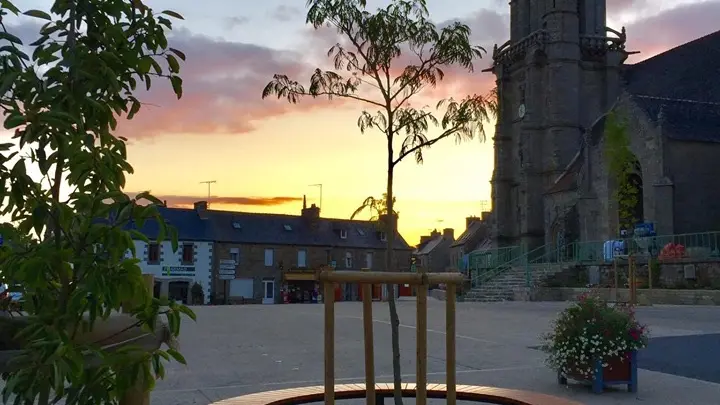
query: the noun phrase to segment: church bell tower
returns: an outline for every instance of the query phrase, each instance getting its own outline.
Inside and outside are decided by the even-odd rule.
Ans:
[[[492,180],[492,195],[494,215],[493,235],[497,246],[520,246],[526,251],[534,250],[550,242],[546,234],[553,219],[546,193],[583,146],[584,129],[607,108],[609,97],[616,97],[618,85],[618,69],[622,62],[610,56],[612,38],[607,38],[605,0],[511,0],[510,5],[511,25],[510,40],[494,48],[492,71],[495,75],[498,92],[499,112],[494,140],[495,154],[495,167]]]

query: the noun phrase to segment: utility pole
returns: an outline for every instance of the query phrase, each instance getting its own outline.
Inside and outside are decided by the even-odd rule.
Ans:
[[[319,189],[319,207],[321,211],[322,209],[322,191],[323,185],[321,184],[312,184],[308,186],[311,187],[318,187]]]
[[[207,184],[208,193],[207,197],[208,201],[208,205],[209,205],[209,201],[211,197],[211,185],[217,183],[217,181],[215,180],[210,180],[208,181],[201,181],[200,184]]]

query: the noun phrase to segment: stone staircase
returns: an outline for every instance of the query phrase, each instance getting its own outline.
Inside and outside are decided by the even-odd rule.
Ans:
[[[485,282],[481,285],[470,290],[464,297],[465,301],[476,302],[489,302],[512,301],[514,297],[514,290],[526,287],[526,271],[524,266],[516,266],[504,270],[493,278]],[[531,265],[531,285],[535,286],[542,282],[546,278],[576,265],[569,263],[543,263]]]

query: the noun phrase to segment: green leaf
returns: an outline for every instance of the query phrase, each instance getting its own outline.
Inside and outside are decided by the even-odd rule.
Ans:
[[[134,118],[134,117],[139,111],[141,107],[141,103],[137,100],[133,100],[132,103],[131,107],[127,115],[127,119],[130,120]]]
[[[25,118],[24,116],[19,114],[20,113],[10,113],[12,114],[8,116],[4,122],[4,125],[5,129],[12,129],[24,124],[25,124]]]
[[[178,362],[184,365],[188,364],[187,363],[185,359],[177,350],[170,348],[166,351],[170,356]]]
[[[178,76],[171,76],[170,80],[174,91],[178,99],[182,98],[183,91],[182,86],[183,82],[181,78]]]
[[[34,10],[29,10],[23,13],[25,15],[50,21],[52,20],[51,16],[45,12],[39,10],[35,10],[33,9]]]
[[[33,227],[37,235],[41,235],[41,233],[46,224],[47,216],[47,210],[41,206],[36,206],[32,213],[32,219]]]
[[[184,20],[183,16],[179,14],[176,12],[169,10],[165,10],[160,13],[163,14],[173,17],[177,19]]]
[[[0,31],[0,40],[5,40],[15,44],[21,45],[23,44],[21,40],[16,36],[9,33],[5,31]]]
[[[184,61],[186,60],[186,54],[177,49],[171,47],[170,46],[169,51],[173,53],[179,58]]]
[[[10,89],[16,80],[20,75],[20,73],[21,72],[11,71],[5,74],[5,78],[2,80],[2,84],[0,84],[0,95],[3,95],[7,93]]]
[[[180,70],[180,66],[178,60],[172,55],[169,54],[166,56],[171,73],[178,73]]]
[[[139,60],[138,63],[138,73],[142,75],[146,75],[150,71],[152,64],[152,58],[148,56],[149,57],[144,57]]]

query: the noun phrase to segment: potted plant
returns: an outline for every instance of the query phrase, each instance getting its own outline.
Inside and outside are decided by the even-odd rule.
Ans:
[[[630,392],[637,392],[637,350],[646,347],[648,343],[648,329],[636,320],[632,308],[623,306],[611,306],[605,301],[591,294],[582,294],[574,304],[560,313],[559,318],[555,321],[551,332],[543,337],[543,349],[548,355],[547,364],[558,373],[558,382],[565,385],[568,379],[592,383],[593,391],[600,394],[606,385],[627,385]]]
[[[204,292],[201,284],[196,282],[192,285],[191,290],[192,304],[195,305],[203,305],[205,301],[204,296]]]

